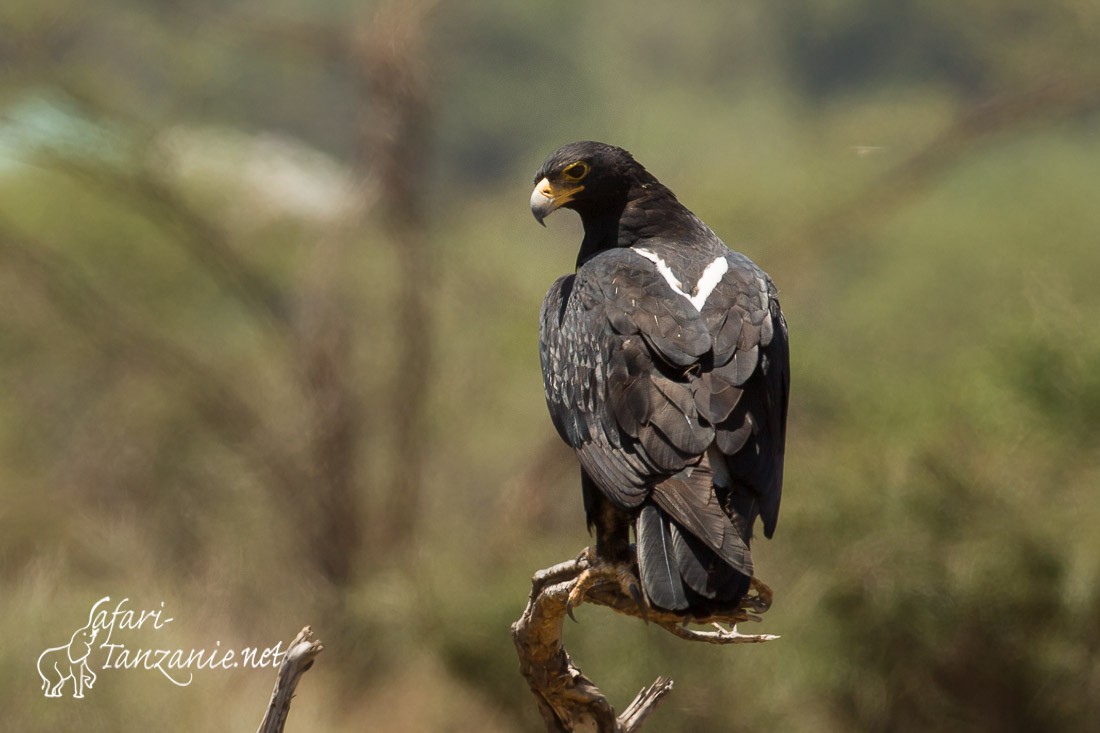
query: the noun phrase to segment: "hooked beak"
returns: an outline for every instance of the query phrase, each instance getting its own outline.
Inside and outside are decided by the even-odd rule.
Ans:
[[[557,209],[573,200],[573,196],[582,190],[584,186],[578,186],[574,188],[565,190],[556,188],[546,177],[536,184],[532,193],[530,201],[531,210],[536,220],[545,227],[544,219]]]

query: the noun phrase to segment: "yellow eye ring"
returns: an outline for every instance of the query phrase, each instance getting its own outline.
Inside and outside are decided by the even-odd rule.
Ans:
[[[583,162],[576,162],[566,167],[562,172],[564,177],[572,181],[578,181],[584,178],[589,173],[589,166]]]

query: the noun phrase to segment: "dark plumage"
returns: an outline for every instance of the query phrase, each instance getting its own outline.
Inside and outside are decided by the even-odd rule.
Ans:
[[[547,404],[558,434],[575,450],[582,469],[582,487],[589,526],[595,530],[597,558],[612,563],[630,563],[629,529],[634,528],[639,572],[644,593],[654,606],[700,615],[735,606],[747,590],[753,569],[749,543],[757,516],[769,538],[776,527],[781,493],[789,380],[787,329],[771,279],[744,255],[732,251],[625,150],[597,142],[577,142],[553,152],[537,173],[530,206],[539,222],[560,206],[578,211],[585,229],[574,274],[559,278],[549,289],[541,313],[540,348]]]

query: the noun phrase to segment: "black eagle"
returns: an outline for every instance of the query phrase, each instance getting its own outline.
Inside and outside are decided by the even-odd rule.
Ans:
[[[629,528],[634,527],[638,570],[646,599],[656,607],[700,616],[735,607],[748,590],[753,571],[750,540],[758,516],[769,539],[775,530],[780,505],[789,386],[788,331],[772,280],[745,255],[735,252],[625,150],[602,143],[586,141],[567,144],[552,154],[536,173],[530,208],[539,222],[560,206],[577,211],[585,227],[575,273],[556,280],[541,306],[540,349],[546,399],[555,428],[579,458],[587,523],[596,536],[596,561],[615,565],[633,576]]]

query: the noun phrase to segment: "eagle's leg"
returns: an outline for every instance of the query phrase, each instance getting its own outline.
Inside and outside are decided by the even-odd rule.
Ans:
[[[645,619],[647,608],[635,568],[634,557],[629,538],[629,532],[632,521],[628,513],[613,504],[582,470],[582,487],[588,524],[596,538],[595,548],[588,548],[586,555],[590,567],[581,573],[567,600],[566,611],[572,618],[572,609],[583,602],[585,593],[592,587],[601,582],[611,580],[617,583],[623,594],[633,598]]]

